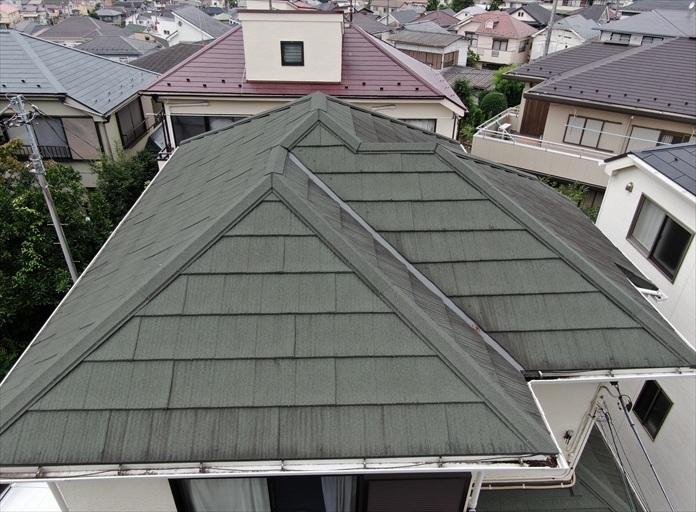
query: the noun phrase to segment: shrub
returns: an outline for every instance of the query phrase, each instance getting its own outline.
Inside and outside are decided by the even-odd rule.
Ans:
[[[494,117],[508,108],[507,100],[503,94],[495,91],[486,95],[480,103],[480,107],[486,118]]]

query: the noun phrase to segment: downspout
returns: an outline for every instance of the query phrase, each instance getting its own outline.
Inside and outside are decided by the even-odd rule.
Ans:
[[[464,512],[475,512],[477,505],[482,485],[485,472],[481,471],[476,473],[474,484],[465,504]]]

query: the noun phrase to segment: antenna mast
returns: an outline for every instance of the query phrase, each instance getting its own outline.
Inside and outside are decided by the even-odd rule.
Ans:
[[[29,158],[34,168],[32,172],[36,177],[42,190],[57,234],[65,260],[67,264],[73,283],[79,278],[70,251],[57,211],[55,207],[49,187],[45,177],[45,169],[40,155],[37,141],[23,104],[24,97],[21,94],[11,99],[12,104],[17,105],[22,122],[25,125],[32,149],[32,153]]]

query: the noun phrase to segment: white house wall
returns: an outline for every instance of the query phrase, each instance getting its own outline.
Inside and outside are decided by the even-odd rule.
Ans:
[[[177,511],[167,478],[119,478],[117,479],[89,480],[72,480],[58,482],[58,487],[70,512],[173,512]]]
[[[696,240],[693,238],[673,283],[630,242],[627,237],[643,194],[658,205],[692,233],[696,233],[696,218],[694,214],[694,196],[678,192],[675,188],[665,184],[660,175],[655,175],[632,165],[619,171],[611,177],[597,222],[598,227],[644,274],[669,297],[663,301],[650,300],[657,308],[693,346],[696,341],[696,323],[694,313],[696,309]],[[634,188],[630,192],[626,190],[627,183],[632,183]],[[607,172],[614,170],[611,161],[607,165]]]
[[[570,30],[562,30],[554,29],[552,33],[551,40],[549,46],[548,54],[550,54],[565,49],[578,46],[585,41],[572,31]],[[543,56],[546,38],[546,32],[542,32],[534,37],[530,54],[530,62]]]

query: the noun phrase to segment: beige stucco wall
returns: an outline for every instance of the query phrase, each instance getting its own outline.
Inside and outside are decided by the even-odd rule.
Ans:
[[[634,126],[672,131],[682,133],[693,133],[696,125],[692,124],[657,119],[588,108],[557,104],[551,104],[543,136],[544,140],[563,144],[569,117],[573,115],[597,119],[619,124],[621,126],[614,126],[611,131],[615,132],[617,136],[603,135],[600,139],[600,145],[598,149],[616,154],[625,153],[631,131]],[[655,146],[651,142],[646,142],[644,147]]]
[[[577,46],[585,42],[576,33],[571,30],[563,29],[554,29],[550,41],[548,53],[549,54],[565,49]],[[543,54],[547,34],[545,31],[540,33],[533,38],[532,48],[530,54],[530,62],[544,55]]]
[[[696,322],[695,318],[696,304],[696,239],[692,238],[691,243],[673,283],[627,239],[635,215],[643,195],[655,203],[692,233],[696,233],[696,198],[687,192],[681,192],[660,175],[638,168],[628,157],[615,162],[607,163],[607,172],[618,170],[610,179],[597,222],[598,227],[644,274],[669,297],[663,301],[650,300],[665,317],[689,340],[692,345],[696,345]],[[631,193],[625,189],[628,183],[634,183]]]
[[[254,81],[294,82],[341,82],[343,19],[343,13],[313,13],[294,11],[272,12],[251,12],[239,11],[239,18],[243,27],[244,45],[247,80]],[[304,66],[283,66],[281,59],[281,41],[304,42]]]
[[[68,507],[71,512],[109,512],[113,511],[132,512],[176,512],[176,508],[167,479],[163,478],[123,478],[113,479],[77,481],[75,480],[58,482],[58,487]]]

